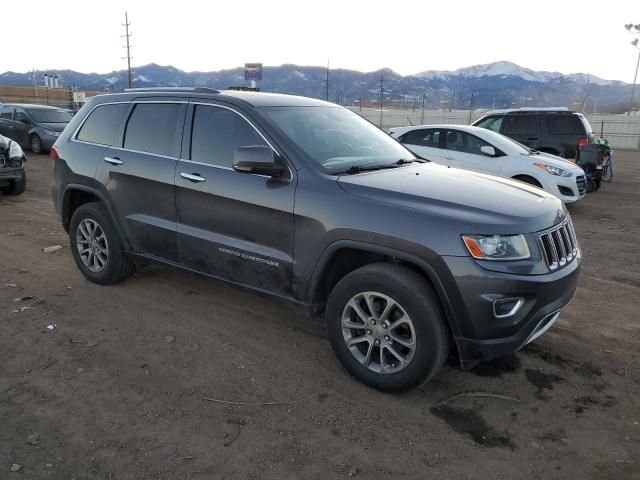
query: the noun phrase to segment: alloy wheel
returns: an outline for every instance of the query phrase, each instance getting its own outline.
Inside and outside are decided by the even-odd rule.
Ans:
[[[76,233],[76,247],[81,260],[86,267],[93,273],[101,272],[105,267],[109,258],[109,246],[107,238],[101,226],[93,219],[88,218],[84,218],[78,225]]]
[[[343,311],[341,322],[343,337],[346,345],[353,357],[361,364],[372,371],[381,374],[394,374],[406,368],[413,358],[416,350],[416,334],[412,320],[405,310],[397,301],[382,293],[369,291],[356,294],[348,301]]]

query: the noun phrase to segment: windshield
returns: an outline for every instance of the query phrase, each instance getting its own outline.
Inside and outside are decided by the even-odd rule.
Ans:
[[[27,111],[31,117],[34,122],[39,123],[67,123],[71,121],[72,116],[69,112],[65,110],[49,109],[28,109]]]
[[[264,107],[259,110],[267,117],[294,143],[313,161],[320,165],[327,173],[338,173],[357,168],[372,168],[394,165],[400,160],[410,161],[416,159],[414,155],[394,139],[358,115],[344,108],[343,107]]]

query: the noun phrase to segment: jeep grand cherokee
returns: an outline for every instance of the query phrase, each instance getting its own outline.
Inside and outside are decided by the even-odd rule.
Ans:
[[[548,329],[574,295],[582,256],[569,215],[558,198],[521,182],[442,166],[419,159],[388,135],[349,110],[319,100],[279,94],[180,88],[136,91],[93,97],[72,120],[54,146],[54,202],[70,241],[75,263],[89,281],[109,285],[132,275],[134,265],[151,261],[173,265],[267,293],[304,306],[312,314],[324,313],[331,345],[347,371],[370,386],[388,391],[409,389],[430,380],[442,366],[453,346],[464,368],[518,350]]]

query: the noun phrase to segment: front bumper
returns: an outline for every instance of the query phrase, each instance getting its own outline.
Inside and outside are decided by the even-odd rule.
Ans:
[[[560,270],[540,275],[518,275],[489,271],[482,268],[471,257],[446,257],[445,261],[454,277],[462,303],[455,306],[459,329],[454,334],[454,339],[458,347],[463,367],[470,368],[480,361],[499,357],[515,352],[545,332],[557,319],[557,313],[571,301],[576,291],[580,268],[581,257],[579,253],[577,258]],[[495,313],[494,304],[496,300],[514,298],[522,299],[522,305],[513,315],[500,317]]]
[[[552,193],[566,204],[578,202],[586,195],[586,184],[584,175],[562,178],[564,177],[554,177],[548,181],[548,185],[544,185],[544,189]]]
[[[10,168],[6,168],[0,167],[0,186],[5,186],[11,182],[15,180],[21,180],[24,176],[24,167]]]

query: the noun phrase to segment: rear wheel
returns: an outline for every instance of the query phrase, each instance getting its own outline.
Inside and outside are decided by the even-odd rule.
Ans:
[[[19,195],[23,193],[26,189],[27,180],[26,177],[26,172],[23,172],[22,178],[17,180],[11,180],[9,185],[1,188],[2,193],[6,195]]]
[[[40,138],[37,134],[32,134],[30,137],[30,144],[31,150],[34,154],[38,154],[42,153],[42,142]]]
[[[80,206],[74,213],[71,220],[69,229],[70,245],[74,259],[79,269],[88,280],[103,285],[114,284],[130,276],[134,270],[134,265],[126,253],[119,235],[112,222],[108,213],[100,203],[87,203]]]
[[[372,387],[386,391],[402,391],[417,387],[431,379],[441,368],[447,357],[449,349],[449,339],[437,297],[430,284],[421,276],[412,270],[399,265],[379,263],[365,266],[352,272],[339,281],[330,295],[325,313],[330,341],[333,349],[345,369],[358,380]]]

